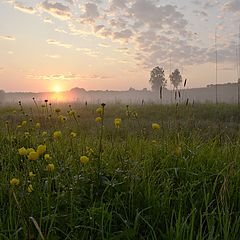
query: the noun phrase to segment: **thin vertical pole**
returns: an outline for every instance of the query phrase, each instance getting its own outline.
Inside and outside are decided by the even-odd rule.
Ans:
[[[169,64],[170,62],[169,68],[170,72],[169,77],[169,81],[171,84],[170,77],[170,76],[172,72],[171,73],[172,69],[172,60],[171,51],[170,53],[170,60]],[[171,105],[173,102],[173,90],[172,88],[171,95]]]
[[[217,41],[217,28],[215,28],[215,44],[216,58],[216,104],[218,104],[218,85],[217,87],[218,83],[218,56]]]
[[[238,111],[240,108],[240,75],[239,77],[240,71],[240,24],[239,26],[239,32],[238,37],[237,52],[237,75],[238,81],[237,79],[238,83],[237,81],[238,91]]]

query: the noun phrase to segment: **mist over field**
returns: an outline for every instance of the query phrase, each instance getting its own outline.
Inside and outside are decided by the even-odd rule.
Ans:
[[[129,104],[134,103],[142,104],[146,103],[152,103],[171,104],[179,102],[184,104],[187,100],[190,103],[194,102],[205,103],[207,102],[212,103],[216,102],[216,85],[211,85],[204,88],[195,88],[191,89],[182,87],[177,90],[169,90],[164,88],[162,92],[162,96],[161,97],[159,91],[150,91],[146,88],[142,90],[136,90],[131,88],[127,91],[92,91],[87,91],[81,88],[75,88],[68,91],[60,92],[47,92],[43,93],[25,92],[11,92],[7,93],[3,91],[0,92],[0,104],[15,103],[19,101],[28,103],[32,102],[33,96],[39,102],[43,101],[47,99],[52,102],[64,103],[65,102],[78,102],[83,103],[87,102],[93,104],[98,104],[103,102],[110,103],[125,103]],[[219,103],[238,103],[238,84],[227,84],[217,85],[217,97]]]

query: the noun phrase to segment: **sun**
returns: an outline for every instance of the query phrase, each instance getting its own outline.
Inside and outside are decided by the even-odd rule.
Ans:
[[[61,86],[57,85],[56,85],[53,87],[53,91],[56,93],[58,93],[62,91]]]

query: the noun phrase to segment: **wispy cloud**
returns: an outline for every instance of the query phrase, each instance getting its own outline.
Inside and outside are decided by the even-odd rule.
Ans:
[[[222,9],[223,11],[227,11],[235,13],[240,13],[240,1],[238,0],[231,0],[227,1],[223,6]]]
[[[57,59],[61,57],[62,56],[55,54],[57,55],[47,54],[46,57],[54,59]]]
[[[28,78],[40,80],[56,81],[60,81],[62,80],[66,81],[75,80],[84,80],[101,79],[107,79],[112,78],[112,76],[97,74],[88,74],[86,75],[69,72],[65,73],[59,73],[53,74],[39,75],[32,73],[30,73],[26,75]]]
[[[54,2],[48,1],[47,0],[39,4],[39,8],[44,10],[46,12],[54,16],[55,17],[62,19],[69,19],[71,16],[70,8],[67,6],[63,4],[58,2]]]
[[[52,19],[48,17],[44,17],[43,20],[45,23],[49,23],[52,24],[53,23]]]
[[[91,57],[98,57],[99,56],[99,52],[89,48],[76,48],[76,51],[80,52],[85,55],[87,55]]]
[[[37,11],[32,7],[30,7],[26,6],[19,2],[15,2],[14,4],[14,8],[15,8],[23,12],[31,14],[33,14]]]
[[[60,42],[56,40],[50,39],[48,39],[47,42],[49,45],[53,45],[66,48],[68,49],[72,47],[72,45],[70,44]]]
[[[0,39],[5,40],[14,41],[17,39],[13,36],[6,35],[4,36],[0,36]]]

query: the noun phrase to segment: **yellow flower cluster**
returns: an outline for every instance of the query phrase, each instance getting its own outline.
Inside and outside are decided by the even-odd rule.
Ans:
[[[23,147],[19,149],[18,150],[19,155],[22,156],[27,156],[28,159],[32,161],[38,160],[39,156],[43,155],[46,151],[46,145],[44,144],[42,144],[37,147],[37,150],[36,150],[33,148],[27,148]]]

